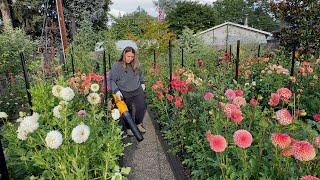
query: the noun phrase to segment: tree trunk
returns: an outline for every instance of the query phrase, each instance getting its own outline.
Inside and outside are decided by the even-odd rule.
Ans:
[[[10,14],[8,6],[8,4],[7,0],[0,0],[0,8],[1,12],[4,25],[10,28],[11,30],[12,28],[12,23],[10,18]]]

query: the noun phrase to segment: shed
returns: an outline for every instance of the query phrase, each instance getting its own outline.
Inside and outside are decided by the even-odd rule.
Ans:
[[[202,39],[205,44],[214,46],[218,48],[219,49],[223,49],[227,47],[229,45],[236,45],[237,41],[237,40],[241,40],[241,44],[253,45],[260,44],[267,44],[267,38],[273,35],[269,32],[264,31],[243,25],[238,24],[230,22],[225,22],[225,23],[218,25],[204,31],[200,32],[195,35]]]

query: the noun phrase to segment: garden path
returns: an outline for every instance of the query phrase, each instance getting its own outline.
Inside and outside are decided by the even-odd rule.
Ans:
[[[163,148],[162,147],[151,119],[148,110],[143,121],[145,127],[147,131],[144,135],[143,133],[144,139],[142,142],[138,143],[135,137],[128,137],[124,139],[124,143],[133,143],[128,147],[126,147],[125,152],[123,159],[123,167],[131,167],[132,169],[128,177],[129,180],[173,180],[175,179],[173,171],[171,169],[170,165]]]

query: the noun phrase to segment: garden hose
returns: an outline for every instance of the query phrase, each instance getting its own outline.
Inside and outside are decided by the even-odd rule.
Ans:
[[[137,126],[133,120],[128,110],[126,103],[119,97],[116,95],[114,94],[112,95],[115,103],[122,117],[123,115],[124,119],[128,124],[134,135],[139,142],[140,142],[144,139],[142,135],[138,129]]]

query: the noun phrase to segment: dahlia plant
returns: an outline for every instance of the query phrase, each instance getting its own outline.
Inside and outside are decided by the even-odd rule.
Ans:
[[[99,85],[93,82],[84,87],[89,87],[87,94],[83,94],[81,90],[68,87],[66,82],[60,79],[57,84],[53,86],[47,83],[40,83],[31,89],[34,114],[25,116],[22,114],[17,123],[6,123],[2,130],[4,147],[8,168],[13,179],[19,179],[31,176],[48,179],[91,179],[95,178],[108,179],[117,175],[122,178],[122,174],[128,173],[128,169],[119,170],[118,161],[119,157],[123,154],[124,146],[121,141],[122,137],[122,132],[117,123],[114,119],[106,116],[101,104],[100,90]]]

